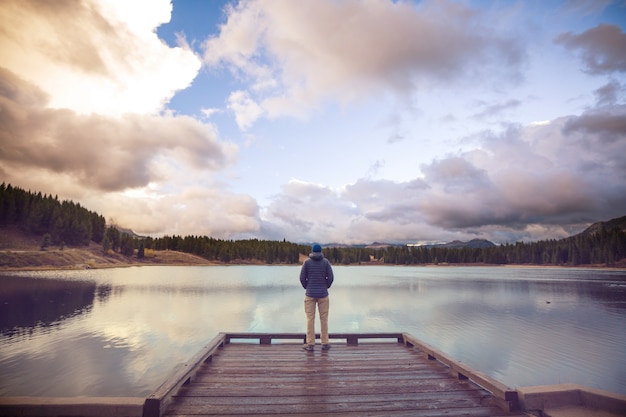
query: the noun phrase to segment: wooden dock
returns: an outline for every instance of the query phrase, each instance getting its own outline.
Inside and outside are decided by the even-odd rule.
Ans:
[[[144,409],[144,417],[177,416],[392,416],[525,416],[516,410],[517,392],[506,387],[428,347],[406,334],[331,334],[331,350],[323,351],[318,344],[313,352],[302,351],[303,334],[220,334],[203,352],[183,367],[147,399]]]
[[[511,389],[405,333],[352,334],[330,334],[332,349],[324,352],[319,344],[312,353],[301,350],[305,336],[301,333],[220,333],[190,360],[173,371],[170,377],[147,398],[136,397],[122,398],[81,397],[73,398],[0,397],[0,416],[160,417],[165,416],[307,416],[311,417],[334,416],[528,416],[563,417],[580,416],[617,417],[626,415],[626,396],[573,384],[567,384]]]

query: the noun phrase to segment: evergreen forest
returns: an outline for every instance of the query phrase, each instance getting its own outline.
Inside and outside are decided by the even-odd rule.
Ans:
[[[309,254],[310,245],[290,242],[252,239],[240,240],[225,240],[204,236],[187,236],[139,237],[106,223],[104,217],[71,201],[59,201],[58,197],[31,192],[2,182],[0,186],[0,227],[17,227],[27,234],[41,237],[41,250],[51,246],[84,246],[94,243],[102,246],[104,253],[112,251],[128,256],[143,257],[146,250],[174,250],[198,255],[208,260],[226,263],[262,262],[269,264],[299,264],[301,254]],[[399,245],[376,249],[364,247],[327,247],[323,254],[334,264],[382,263],[396,265],[445,264],[515,264],[572,266],[583,265],[615,265],[626,259],[626,216],[609,221],[597,223],[582,233],[565,239],[530,242],[521,242],[478,248],[453,248]]]

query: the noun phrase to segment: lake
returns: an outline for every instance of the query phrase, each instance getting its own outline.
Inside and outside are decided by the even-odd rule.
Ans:
[[[188,360],[219,332],[304,332],[303,290],[298,279],[300,266],[203,266],[199,267],[151,266],[78,271],[4,272],[0,276],[0,396],[146,396],[160,385],[177,365]],[[335,266],[335,283],[331,289],[330,332],[408,332],[432,346],[511,387],[517,387],[572,382],[626,395],[626,270],[563,268],[353,266]]]

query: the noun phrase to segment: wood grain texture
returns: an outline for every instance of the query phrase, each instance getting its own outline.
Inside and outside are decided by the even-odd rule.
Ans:
[[[337,343],[328,351],[322,351],[319,346],[312,352],[303,351],[298,343],[255,344],[247,343],[229,343],[216,350],[211,361],[202,365],[191,382],[181,388],[171,401],[165,415],[172,416],[388,416],[494,416],[517,415],[498,408],[489,392],[468,380],[459,380],[449,368],[437,361],[429,360],[427,355],[417,348],[391,342],[361,342],[357,345]]]

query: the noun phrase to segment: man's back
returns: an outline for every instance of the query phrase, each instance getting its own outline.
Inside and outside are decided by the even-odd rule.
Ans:
[[[328,291],[334,280],[332,268],[329,261],[323,256],[321,252],[313,252],[310,256],[304,263],[301,270],[300,279],[302,285],[306,290],[306,295],[315,298],[320,298],[328,296]]]

